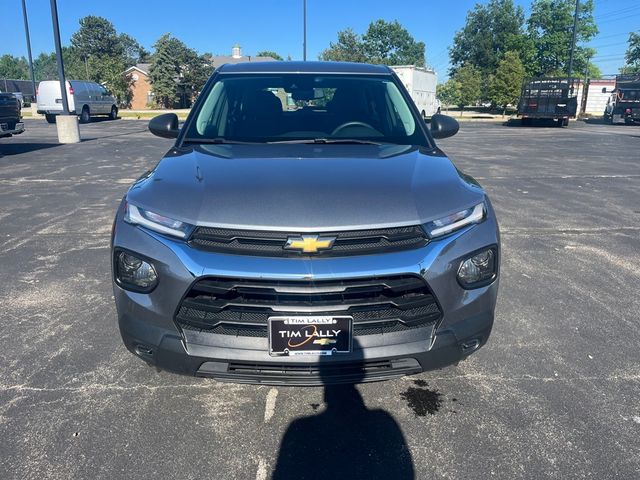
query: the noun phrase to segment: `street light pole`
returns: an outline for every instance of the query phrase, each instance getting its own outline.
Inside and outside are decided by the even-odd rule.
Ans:
[[[76,143],[80,142],[80,134],[77,115],[70,114],[64,70],[58,18],[57,5],[56,0],[50,0],[55,48],[56,52],[58,71],[61,93],[61,97],[63,109],[62,115],[56,115],[56,124],[59,142],[62,143]]]
[[[36,95],[36,87],[34,71],[32,57],[32,53],[30,40],[30,36],[28,22],[27,12],[26,7],[25,0],[22,0],[23,15],[25,31],[27,46],[29,65],[33,91],[33,99],[32,103],[37,102]]]
[[[307,59],[307,1],[303,0],[303,60],[306,61]]]
[[[573,72],[574,53],[576,45],[577,27],[578,18],[579,12],[579,0],[576,0],[576,5],[575,9],[573,29],[572,36],[572,42],[571,44],[570,55],[568,73],[568,77],[571,78]]]
[[[61,96],[63,108],[63,115],[69,115],[69,108],[65,78],[61,43],[60,38],[57,5],[57,0],[50,0],[53,28],[54,41],[56,50],[58,73],[61,91]]]

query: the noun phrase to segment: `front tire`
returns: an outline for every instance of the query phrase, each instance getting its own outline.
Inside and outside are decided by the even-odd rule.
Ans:
[[[90,122],[90,112],[89,107],[85,105],[82,109],[80,116],[80,123],[85,124]]]
[[[45,118],[48,123],[51,124],[52,124],[56,123],[55,115],[51,114],[45,114]]]
[[[118,117],[118,110],[116,106],[114,105],[113,105],[110,112],[109,117],[110,120],[116,120]]]

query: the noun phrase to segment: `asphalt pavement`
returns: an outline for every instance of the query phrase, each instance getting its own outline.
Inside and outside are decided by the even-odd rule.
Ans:
[[[26,120],[26,133],[0,142],[0,479],[51,479],[183,478],[196,479],[339,478],[532,478],[640,478],[640,126],[614,126],[573,122],[569,128],[521,127],[490,123],[462,123],[460,134],[439,143],[460,169],[476,178],[489,191],[500,222],[503,242],[502,278],[494,331],[487,345],[458,366],[398,380],[337,389],[232,385],[156,371],[126,351],[119,338],[110,280],[109,237],[114,211],[130,183],[159,160],[172,142],[151,136],[144,121],[101,121],[81,126],[82,144],[57,145],[55,127],[41,120]]]

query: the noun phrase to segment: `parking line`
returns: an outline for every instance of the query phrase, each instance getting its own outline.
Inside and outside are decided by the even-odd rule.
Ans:
[[[273,416],[275,411],[276,400],[278,395],[278,390],[275,388],[271,388],[268,393],[266,399],[264,418],[264,423],[268,423]]]
[[[262,458],[259,458],[258,463],[258,468],[256,474],[256,480],[266,480],[267,478],[267,465],[266,461]]]

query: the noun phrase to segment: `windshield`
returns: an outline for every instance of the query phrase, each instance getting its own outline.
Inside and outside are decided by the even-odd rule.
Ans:
[[[428,145],[428,141],[402,94],[390,76],[293,74],[261,74],[237,75],[221,74],[209,90],[189,125],[184,141],[208,143],[242,142],[323,143],[390,143],[408,145]]]

